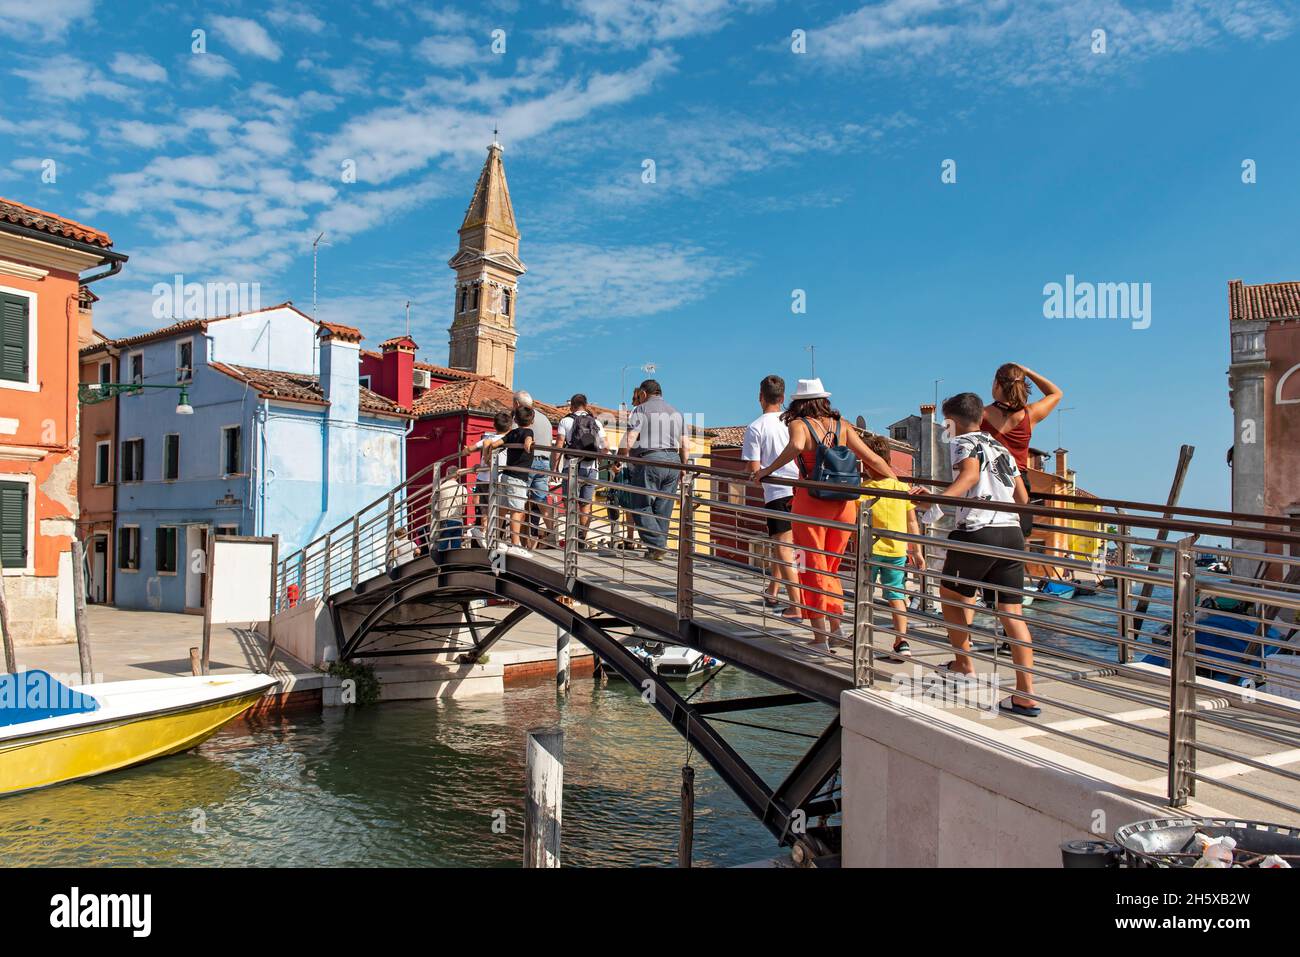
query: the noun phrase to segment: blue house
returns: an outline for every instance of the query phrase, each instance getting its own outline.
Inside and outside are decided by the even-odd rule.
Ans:
[[[359,375],[360,332],[348,326],[316,322],[287,303],[259,311],[213,319],[185,320],[153,332],[114,341],[123,382],[184,386],[185,406],[177,389],[145,389],[120,396],[115,469],[117,482],[115,600],[120,607],[174,611],[199,611],[203,601],[203,557],[210,534],[280,536],[282,555],[304,545],[404,480],[405,440],[411,420],[407,411],[361,385]]]

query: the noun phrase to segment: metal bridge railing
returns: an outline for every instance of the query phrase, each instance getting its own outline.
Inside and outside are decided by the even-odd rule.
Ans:
[[[1299,695],[1300,535],[1280,518],[1091,498],[1085,512],[1066,496],[1044,496],[1039,505],[1013,506],[983,501],[980,506],[1033,516],[1033,533],[1024,551],[948,539],[944,520],[915,534],[874,528],[870,504],[879,497],[909,498],[920,512],[936,503],[948,514],[968,502],[918,490],[908,493],[868,488],[850,523],[794,514],[793,520],[846,534],[845,552],[807,548],[791,556],[797,568],[815,554],[838,564],[820,587],[803,575],[793,590],[782,573],[782,543],[769,536],[757,486],[732,470],[655,461],[681,474],[673,493],[647,490],[618,474],[638,461],[621,456],[572,453],[553,469],[524,469],[521,475],[546,482],[541,528],[524,525],[522,542],[538,560],[561,562],[567,579],[596,578],[689,620],[741,627],[787,651],[847,671],[856,686],[871,686],[906,673],[962,690],[945,664],[963,654],[996,695],[1007,680],[1048,711],[1040,718],[998,713],[1043,734],[1150,768],[1162,778],[1170,805],[1185,805],[1202,782],[1300,814],[1288,793],[1300,777],[1288,764],[1300,764]],[[336,594],[431,550],[477,547],[498,551],[509,543],[509,488],[494,458],[480,476],[478,456],[456,453],[433,464],[279,563],[277,589],[281,605]],[[1030,604],[991,607],[982,582],[942,573],[949,552],[1025,563],[1024,587],[1000,589]],[[872,571],[891,569],[873,547],[883,538],[920,546],[926,567],[908,564],[902,586],[884,588]],[[630,518],[656,500],[672,502],[663,554],[650,552]],[[940,587],[944,581],[981,589],[973,609]],[[823,598],[842,605],[817,632],[809,622]],[[579,473],[578,462],[589,457],[602,466],[591,482]],[[909,659],[894,655],[894,644],[904,638],[913,648]],[[813,482],[771,480],[775,484],[811,490]],[[779,606],[764,603],[763,594],[775,584]],[[895,591],[902,594],[902,607],[884,602]],[[954,651],[949,631],[968,643]]]

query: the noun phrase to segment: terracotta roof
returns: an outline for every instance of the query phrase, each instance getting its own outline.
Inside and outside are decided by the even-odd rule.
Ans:
[[[468,412],[492,416],[501,411],[509,412],[513,410],[513,391],[490,377],[477,377],[469,381],[448,383],[424,392],[415,400],[413,411],[418,418],[441,415]],[[547,416],[554,426],[567,412],[567,404],[564,409],[534,400],[534,408]]]
[[[360,330],[350,326],[341,324],[321,321],[318,325],[321,338],[335,338],[349,342],[360,342],[364,337]]]
[[[327,405],[318,377],[314,375],[277,371],[220,363],[211,363],[211,368],[244,382],[258,391],[259,397],[275,398],[314,404]],[[409,413],[397,406],[395,402],[361,385],[359,391],[359,405],[362,412],[409,417]]]
[[[1264,320],[1300,318],[1300,282],[1283,282],[1253,285],[1244,285],[1241,280],[1231,280],[1228,285],[1230,312],[1230,320]]]
[[[109,344],[117,348],[123,348],[163,339],[181,333],[192,331],[206,331],[208,323],[247,315],[251,315],[283,308],[288,308],[307,319],[311,318],[293,306],[292,301],[286,301],[256,310],[202,319],[192,319],[180,320],[164,327],[122,338],[106,340]]]
[[[111,248],[112,241],[108,234],[81,223],[11,200],[0,197],[0,225],[5,221],[79,242],[104,248]]]

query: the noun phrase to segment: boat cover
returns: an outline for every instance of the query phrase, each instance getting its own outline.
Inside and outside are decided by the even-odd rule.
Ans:
[[[1255,623],[1226,616],[1210,614],[1199,618],[1197,623],[1208,627],[1241,633],[1241,639],[1197,629],[1195,633],[1196,652],[1200,657],[1221,659],[1239,671],[1259,667],[1260,661],[1258,636]],[[1215,670],[1202,661],[1197,666],[1198,674],[1226,683],[1245,686],[1251,679],[1240,674]],[[1142,662],[1168,668],[1168,657],[1150,653],[1143,656]],[[1265,636],[1269,641],[1280,641],[1281,635],[1277,629],[1268,627]],[[1264,658],[1270,657],[1278,651],[1277,645],[1269,644],[1262,647]]]
[[[43,670],[30,670],[0,675],[0,728],[47,718],[95,711],[101,706],[94,697],[74,690]]]

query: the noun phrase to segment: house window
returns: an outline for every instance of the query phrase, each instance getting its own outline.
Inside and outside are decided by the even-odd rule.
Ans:
[[[34,300],[32,296],[13,290],[0,290],[0,380],[24,388],[36,388],[33,372],[35,343]]]
[[[0,559],[5,569],[26,569],[28,562],[28,507],[29,485],[25,482],[7,482],[0,482]]]
[[[142,384],[144,376],[143,371],[143,353],[137,352],[129,355],[128,359],[129,377],[129,381],[133,384]]]
[[[163,574],[175,574],[177,563],[177,527],[160,526],[156,529],[155,540],[155,567],[157,572]]]
[[[143,481],[143,455],[144,443],[142,437],[123,441],[121,445],[121,452],[119,457],[121,474],[119,478],[119,482],[136,482]]]
[[[222,536],[239,536],[239,525],[218,525],[216,528],[216,534]]]
[[[101,361],[98,367],[98,380],[101,385],[112,383],[112,364],[110,360]]]
[[[193,340],[185,340],[177,343],[176,347],[177,355],[177,382],[180,383],[193,381]]]
[[[163,471],[163,480],[172,481],[179,479],[179,458],[180,438],[179,434],[166,434],[164,438]]]
[[[360,385],[365,388],[370,389],[372,379],[370,375],[361,375],[359,378]]]
[[[117,568],[126,571],[139,571],[139,528],[135,526],[121,526],[118,530],[117,553]]]
[[[506,316],[510,316],[512,312],[512,298],[513,294],[511,289],[507,287],[502,289],[502,313]]]
[[[100,486],[108,485],[111,480],[111,441],[101,441],[96,444],[95,477],[95,485]]]
[[[459,292],[459,305],[458,312],[463,313],[466,311],[468,299],[468,286],[461,286]]]
[[[228,475],[242,474],[242,429],[238,426],[229,426],[222,429],[222,452],[223,474]]]

